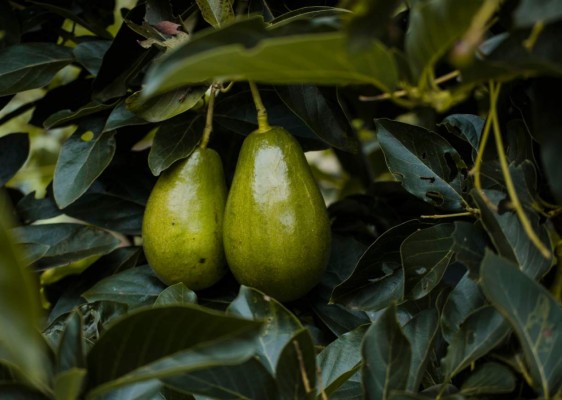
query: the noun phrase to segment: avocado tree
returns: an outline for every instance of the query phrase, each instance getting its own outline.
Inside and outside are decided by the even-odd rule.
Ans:
[[[562,92],[562,2],[554,0],[269,1],[197,0],[100,1],[72,0],[0,0],[0,375],[0,399],[173,399],[562,399],[562,218],[562,111],[559,99]],[[226,196],[220,184],[236,197],[226,233],[234,274],[227,269],[221,246],[205,247],[205,257],[194,255],[201,237],[184,247],[168,229],[170,211],[180,215],[212,207]],[[257,213],[261,197],[253,198],[232,187],[250,188],[259,168],[268,168],[273,181],[283,171],[272,164],[290,169],[290,180],[312,173],[327,205],[328,229],[307,249],[308,226],[324,232],[322,201],[307,209],[308,184],[295,185],[291,203],[264,205],[266,212]],[[168,281],[154,271],[190,259],[221,264],[205,288],[173,277]],[[239,156],[247,135],[271,127],[292,145],[257,164],[255,151]],[[158,204],[150,209],[150,224],[142,230],[147,201],[160,179],[201,194],[170,209]],[[197,167],[182,184],[173,169],[199,160],[204,148],[213,153],[213,168]],[[257,268],[263,255],[289,273],[271,286]],[[185,221],[198,220],[217,236],[219,206],[210,214],[190,216]],[[293,235],[279,236],[275,229],[293,217],[300,221]],[[259,192],[265,194],[283,187],[279,182]],[[235,179],[241,168],[252,173]]]

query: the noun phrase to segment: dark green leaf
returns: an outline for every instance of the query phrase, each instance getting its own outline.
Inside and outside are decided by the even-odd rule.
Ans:
[[[66,265],[72,262],[94,255],[106,254],[118,247],[120,243],[119,240],[106,231],[90,226],[78,224],[66,223],[57,223],[53,224],[32,225],[15,228],[14,232],[19,243],[25,244],[29,250],[34,251],[35,248],[39,248],[42,259],[38,263],[38,267],[45,268],[61,265]],[[37,261],[31,258],[30,262]]]
[[[105,54],[111,45],[111,41],[105,40],[93,40],[80,43],[74,48],[73,52],[76,59],[82,66],[88,70],[88,72],[95,76],[98,74],[100,68]]]
[[[447,380],[452,378],[469,365],[481,357],[485,355],[499,344],[510,332],[509,325],[505,320],[500,313],[490,306],[485,306],[478,309],[469,315],[459,329],[453,336],[447,349],[447,353],[442,362],[443,371]]]
[[[531,27],[537,23],[543,23],[547,24],[562,19],[562,4],[556,0],[521,0],[518,5],[513,14],[514,22],[517,27]]]
[[[316,391],[316,378],[317,372],[316,368],[314,344],[312,338],[308,329],[302,329],[287,342],[280,354],[276,367],[276,380],[278,387],[280,400],[301,399],[313,399]]]
[[[223,23],[228,21],[234,18],[234,13],[232,4],[232,0],[196,0],[197,5],[201,11],[202,17],[211,25],[215,27],[220,27]]]
[[[70,314],[66,321],[64,329],[61,335],[59,344],[56,355],[57,357],[57,362],[56,369],[58,374],[66,371],[79,370],[85,367],[85,351],[82,340],[82,315],[77,311]]]
[[[481,269],[481,285],[485,295],[496,308],[506,317],[517,336],[523,348],[528,368],[536,388],[546,399],[557,394],[562,384],[562,359],[558,351],[562,346],[562,334],[560,330],[562,323],[562,308],[546,289],[520,270],[517,266],[505,259],[488,251],[484,258]]]
[[[94,388],[89,394],[90,399],[125,385],[157,378],[165,378],[214,366],[239,364],[250,358],[256,350],[258,336],[262,326],[260,323],[222,314],[196,305],[178,305],[145,309],[134,312],[114,323],[99,339],[92,347],[87,357],[89,385]]]
[[[154,379],[148,379],[148,380],[124,386],[114,390],[112,390],[108,393],[96,397],[95,400],[125,400],[123,399],[132,400],[160,400],[162,399],[159,393],[162,389],[162,384],[160,380]]]
[[[363,389],[360,379],[360,374],[358,373],[347,381],[343,383],[341,387],[334,393],[330,397],[331,400],[364,400]]]
[[[454,221],[454,231],[452,235],[453,245],[453,249],[455,253],[455,260],[465,266],[469,271],[472,277],[477,277],[481,261],[483,257],[485,250],[489,245],[487,234],[481,226],[479,222],[475,223],[471,223],[462,221]]]
[[[364,393],[366,399],[381,400],[389,400],[391,391],[405,389],[407,385],[412,355],[411,345],[397,321],[396,306],[391,306],[386,309],[371,326],[365,334],[362,346],[362,352],[364,363],[362,370]]]
[[[107,132],[121,128],[126,126],[139,125],[143,125],[149,122],[139,117],[128,109],[124,101],[120,101],[111,112],[107,120],[103,129],[103,132]]]
[[[484,125],[484,119],[478,115],[468,114],[453,114],[446,117],[439,125],[443,126],[451,133],[455,134],[456,136],[469,143],[473,149],[473,159],[480,144],[480,138]]]
[[[328,396],[336,390],[353,375],[357,372],[361,364],[361,343],[368,327],[367,325],[362,325],[352,331],[344,334],[332,342],[317,355],[317,364],[320,371],[319,380],[319,388],[323,390]]]
[[[104,122],[101,118],[83,120],[78,130],[63,144],[57,163],[53,183],[53,189],[55,201],[60,208],[68,206],[80,197],[100,175],[109,164],[113,157],[116,149],[116,145],[113,132],[102,132]]]
[[[331,145],[342,150],[355,153],[358,149],[358,141],[354,134],[351,126],[338,101],[336,90],[312,85],[286,85],[276,87],[277,92],[290,110],[302,119],[304,123],[314,131],[316,135]]]
[[[33,388],[20,383],[0,383],[0,398],[8,400],[50,400],[49,397]]]
[[[103,279],[81,295],[89,302],[106,301],[111,301],[126,304],[132,307],[137,307],[143,305],[152,304],[155,300],[166,287],[156,276],[151,268],[147,265],[129,269]]]
[[[27,133],[15,133],[0,137],[0,160],[3,160],[0,164],[0,187],[4,186],[16,173],[23,165],[27,159],[29,152],[29,138]]]
[[[8,225],[11,221],[11,211],[8,207],[6,198],[0,192],[0,272],[0,326],[0,352],[3,353],[3,358],[19,368],[25,378],[35,384],[46,383],[48,371],[45,344],[38,332],[40,315],[38,292],[32,277],[25,268],[20,250],[16,245],[8,229]]]
[[[53,387],[56,400],[73,400],[79,398],[86,375],[87,371],[82,368],[72,368],[58,373],[55,377]]]
[[[420,299],[429,293],[441,280],[445,271],[453,256],[451,235],[454,229],[454,225],[450,223],[439,224],[422,230],[416,231],[405,239],[402,244],[400,249],[405,278],[405,296],[414,299]]]
[[[202,118],[198,116],[189,115],[181,115],[166,122],[160,126],[156,134],[148,159],[149,166],[153,174],[157,176],[169,167],[175,162],[190,155],[200,140],[204,123]]]
[[[179,304],[188,304],[197,303],[197,297],[196,293],[189,289],[184,283],[180,282],[169,287],[162,291],[158,296],[154,303],[155,306],[159,306]]]
[[[169,119],[190,109],[202,101],[204,95],[207,89],[205,86],[199,86],[193,87],[192,86],[177,89],[148,99],[142,98],[142,91],[136,92],[127,98],[125,102],[127,109],[139,117],[150,122],[158,122]]]
[[[465,202],[462,198],[464,177],[461,171],[466,168],[459,154],[446,140],[434,133],[421,127],[379,118],[376,122],[378,139],[384,154],[389,169],[402,184],[406,190],[421,199],[435,206],[446,210],[455,211],[463,210]]]
[[[288,310],[280,303],[255,289],[243,286],[242,285],[238,296],[229,306],[227,311],[231,314],[264,322],[264,328],[260,337],[260,343],[258,349],[257,356],[270,372],[273,373],[277,364],[282,351],[286,344],[289,343],[293,336],[303,328],[300,321]]]
[[[48,84],[58,71],[73,61],[72,49],[66,47],[60,46],[50,43],[27,43],[25,44],[17,44],[0,50],[0,92],[0,96],[14,94],[23,91],[42,87]]]
[[[393,54],[379,42],[375,42],[368,51],[357,54],[350,54],[346,47],[346,38],[342,32],[334,32],[311,34],[294,34],[286,36],[276,36],[275,32],[266,29],[264,22],[259,18],[250,18],[229,25],[222,29],[203,33],[184,44],[152,66],[145,79],[147,97],[189,84],[207,82],[220,77],[221,80],[252,80],[263,83],[298,84],[304,82],[320,84],[373,84],[388,91],[396,85],[398,79]]]
[[[16,208],[17,213],[24,223],[29,223],[44,219],[49,219],[57,216],[62,213],[58,208],[53,199],[49,197],[41,198],[36,198],[36,192],[31,192],[27,194],[17,203]]]
[[[43,126],[48,129],[56,127],[70,124],[83,117],[97,113],[108,109],[113,107],[113,104],[105,104],[94,101],[89,103],[75,111],[73,111],[68,109],[60,110],[51,115],[43,122]]]
[[[0,27],[2,27],[2,32],[0,35],[0,48],[2,48],[16,44],[20,42],[21,36],[21,26],[13,10],[11,5],[7,2],[0,2]],[[0,104],[0,110],[2,107]]]
[[[516,386],[516,379],[512,371],[507,367],[496,362],[488,362],[478,367],[474,372],[473,371],[463,383],[460,389],[460,394],[467,396],[477,396],[487,394],[508,393],[513,391]]]
[[[411,360],[408,379],[406,388],[413,391],[417,391],[419,387],[424,374],[426,370],[426,365],[431,355],[431,352],[434,351],[433,344],[438,331],[438,320],[439,316],[436,309],[428,309],[420,312],[413,317],[407,324],[403,326],[403,332],[411,345]]]

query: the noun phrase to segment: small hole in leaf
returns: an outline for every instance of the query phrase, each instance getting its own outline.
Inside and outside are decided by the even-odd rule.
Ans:
[[[426,152],[422,152],[421,154],[421,158],[424,160],[427,159],[427,154]]]
[[[91,141],[94,137],[94,133],[91,131],[87,131],[83,133],[80,138],[84,141],[87,142]]]

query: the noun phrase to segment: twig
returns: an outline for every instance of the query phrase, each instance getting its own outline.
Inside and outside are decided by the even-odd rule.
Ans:
[[[304,359],[299,344],[296,340],[293,340],[293,345],[297,354],[298,362],[299,360],[299,365],[304,387],[306,394],[311,393],[312,389],[307,375],[306,370],[304,363]]]
[[[218,90],[218,86],[214,83],[210,88],[209,100],[207,108],[206,121],[200,145],[200,148],[204,149],[207,147],[213,127],[214,102],[215,102],[216,93]]]

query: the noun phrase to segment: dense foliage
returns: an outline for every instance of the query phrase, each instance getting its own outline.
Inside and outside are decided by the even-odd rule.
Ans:
[[[424,399],[562,399],[562,273],[559,266],[562,253],[562,115],[559,98],[562,91],[562,2],[555,0],[351,0],[343,1],[195,0],[97,1],[75,0],[0,0],[0,184],[3,188],[0,211],[0,399],[40,399]],[[323,150],[314,171],[329,205],[332,233],[330,262],[320,284],[300,300],[284,304],[250,287],[241,286],[229,275],[211,288],[195,293],[183,284],[165,285],[154,275],[142,252],[141,226],[146,200],[159,174],[191,154],[203,136],[210,88],[218,88],[209,147],[219,152],[230,183],[243,137],[257,128],[256,109],[247,81],[257,82],[271,124],[284,127],[296,137],[306,151]],[[322,166],[328,162],[342,167],[335,172]]]

